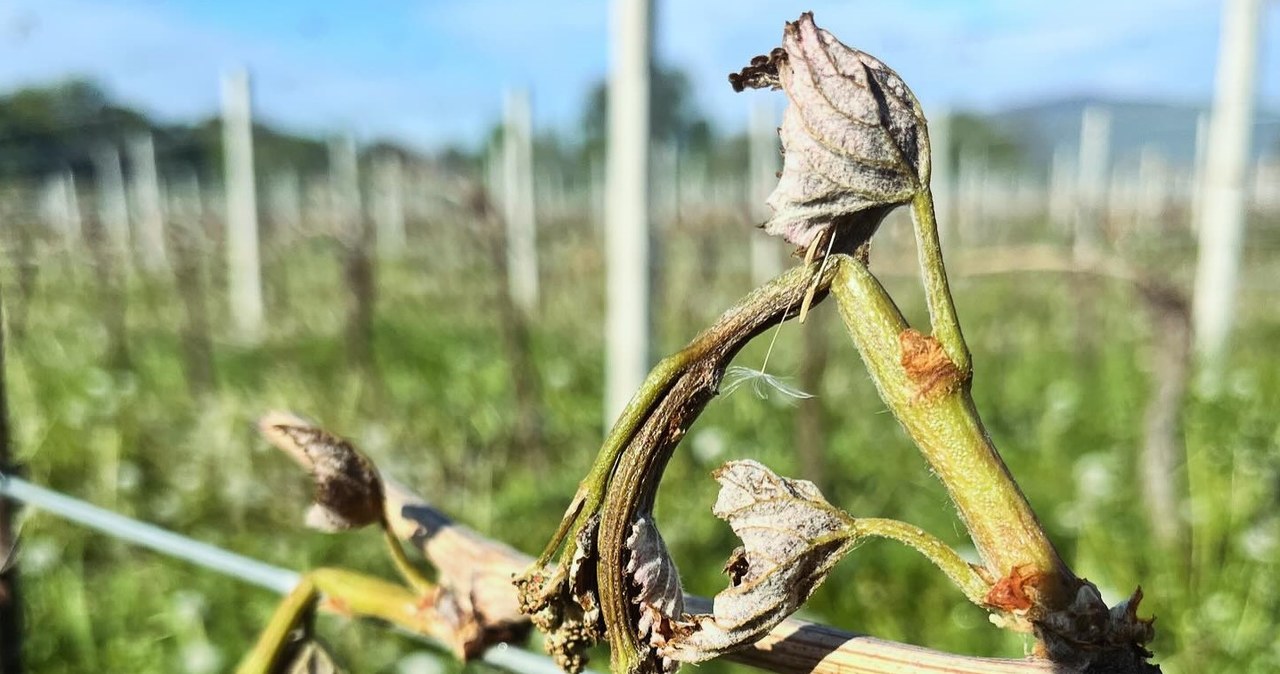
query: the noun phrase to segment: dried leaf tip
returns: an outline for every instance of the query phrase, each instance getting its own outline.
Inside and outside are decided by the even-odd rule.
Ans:
[[[835,228],[834,252],[851,253],[871,237],[888,211],[911,200],[928,182],[928,144],[925,120],[916,98],[897,74],[878,59],[841,43],[830,33],[817,27],[810,12],[785,27],[782,48],[759,58],[729,79],[735,88],[782,87],[790,100],[780,131],[785,158],[779,184],[767,200],[775,215],[764,225],[767,232],[805,249],[827,229]]]
[[[786,61],[786,51],[781,48],[775,48],[767,55],[756,56],[752,59],[750,64],[737,73],[730,73],[729,81],[735,92],[741,92],[747,89],[760,89],[764,88],[775,89],[782,88],[779,76],[779,65]]]
[[[374,465],[349,442],[288,413],[274,412],[266,415],[259,422],[259,429],[271,443],[287,453],[311,474],[315,487],[313,503],[306,516],[307,526],[323,531],[338,531],[361,527],[380,521],[382,517],[383,495],[381,480]]]

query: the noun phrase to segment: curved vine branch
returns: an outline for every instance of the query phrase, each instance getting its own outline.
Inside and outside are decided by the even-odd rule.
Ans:
[[[782,88],[790,100],[780,132],[786,156],[779,184],[768,200],[775,213],[764,228],[807,251],[806,262],[753,291],[683,349],[655,368],[615,425],[550,541],[536,561],[485,540],[389,485],[347,444],[326,435],[289,435],[295,443],[320,436],[331,455],[326,464],[307,454],[326,522],[347,526],[377,521],[389,535],[412,539],[440,570],[438,587],[419,577],[396,543],[391,551],[406,582],[430,600],[403,618],[412,629],[452,621],[462,630],[454,640],[463,657],[496,640],[511,639],[528,620],[548,634],[547,647],[567,671],[581,671],[586,649],[607,635],[615,674],[654,674],[722,655],[780,672],[1150,672],[1151,621],[1136,616],[1142,592],[1108,608],[1094,585],[1077,576],[1062,560],[987,434],[970,395],[973,371],[943,263],[929,182],[931,173],[927,124],[916,97],[891,68],[864,52],[845,46],[805,14],[785,27],[782,45],[731,78],[734,88]],[[835,295],[841,315],[884,401],[944,484],[982,560],[972,566],[938,540],[904,522],[851,516],[827,502],[812,483],[782,478],[756,462],[731,462],[715,474],[722,486],[715,510],[744,542],[726,565],[731,585],[711,601],[683,596],[679,575],[653,520],[653,507],[662,474],[677,445],[713,397],[731,360],[748,341],[772,326],[799,315],[828,295]],[[842,633],[789,619],[860,536],[887,536],[911,545],[942,569],[969,599],[993,612],[994,623],[1037,636],[1037,660],[995,660],[958,657]],[[910,204],[931,327],[928,333],[912,328],[866,264],[870,240],[889,211]],[[387,590],[402,611],[404,593]]]
[[[535,559],[499,541],[495,541],[458,522],[412,490],[387,476],[382,476],[382,509],[387,531],[419,552],[435,569],[439,588],[448,588],[451,596],[468,598],[464,605],[441,603],[446,612],[435,614],[436,609],[427,604],[398,618],[393,611],[375,611],[371,614],[417,631],[427,622],[448,645],[483,636],[464,649],[454,649],[455,656],[465,659],[477,656],[485,648],[508,640],[523,641],[523,627],[528,627],[529,617],[520,614],[517,590],[509,578],[527,569]],[[1036,658],[1010,659],[964,656],[876,638],[802,620],[785,619],[756,642],[726,655],[728,659],[763,670],[783,674],[883,674],[890,671],[901,674],[1014,674],[1035,673],[1074,674],[1078,671]],[[316,576],[325,590],[336,594],[355,583],[365,582],[348,572],[324,570]],[[687,594],[682,598],[686,609],[695,612],[710,612],[711,600]],[[268,437],[288,452],[294,451],[279,435],[268,433]],[[387,597],[405,602],[406,589],[398,589]],[[322,610],[333,610],[342,603],[331,601],[321,604]],[[285,417],[273,413],[264,421],[275,422]],[[298,417],[288,416],[292,424],[305,425]],[[344,572],[342,583],[328,581]]]

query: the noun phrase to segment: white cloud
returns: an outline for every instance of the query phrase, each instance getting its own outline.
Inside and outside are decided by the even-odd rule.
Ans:
[[[427,145],[458,138],[476,140],[497,118],[504,86],[531,86],[539,125],[575,126],[587,87],[607,69],[608,3],[603,0],[428,0],[377,16],[362,16],[364,28],[383,20],[405,35],[404,44],[387,45],[338,19],[326,20],[321,36],[277,35],[248,15],[217,23],[197,20],[177,4],[140,0],[8,0],[0,5],[0,90],[78,74],[94,77],[127,102],[173,119],[193,120],[216,112],[219,72],[229,66],[245,62],[256,76],[258,110],[268,119],[313,132],[352,131],[363,137],[388,134]],[[725,76],[780,42],[782,23],[808,8],[842,39],[879,56],[900,71],[925,102],[990,106],[1054,95],[1100,93],[1206,99],[1210,94],[1216,48],[1218,3],[1211,0],[1028,2],[1016,0],[900,0],[896,2],[813,0],[802,5],[774,0],[659,1],[657,39],[659,56],[688,70],[706,112],[734,127],[743,121],[751,102],[729,90]],[[1280,49],[1268,48],[1261,79],[1264,102],[1280,98]],[[320,12],[306,4],[279,0],[281,11]],[[1274,11],[1265,31],[1272,44],[1280,31]]]
[[[17,0],[0,8],[0,26],[30,25],[20,33],[11,28],[3,38],[14,58],[0,59],[0,89],[11,89],[73,76],[92,77],[125,102],[169,119],[191,121],[217,113],[219,75],[228,67],[247,64],[255,78],[256,107],[263,118],[313,132],[353,131],[363,137],[398,131],[408,140],[427,144],[453,136],[477,134],[484,124],[475,117],[456,114],[470,104],[466,84],[449,86],[451,78],[465,81],[468,75],[448,60],[406,65],[411,75],[383,68],[361,68],[345,62],[342,53],[316,55],[324,49],[301,50],[296,44],[237,34],[226,29],[198,24],[172,9],[155,3],[119,2],[106,3],[89,0]],[[433,119],[430,125],[417,122],[421,118]]]
[[[708,108],[732,110],[733,119],[744,119],[746,106],[731,93],[723,76],[779,43],[783,20],[792,20],[804,9],[813,8],[818,23],[838,34],[844,41],[879,56],[900,72],[926,104],[990,106],[1022,102],[1026,99],[1087,93],[1206,99],[1211,91],[1219,3],[1212,0],[1168,0],[1161,2],[1117,2],[1113,0],[1078,0],[1074,2],[1030,3],[1021,1],[957,2],[906,0],[890,3],[817,0],[800,4],[747,0],[705,0],[694,3],[669,3],[663,22],[665,52],[676,61],[691,64]]]

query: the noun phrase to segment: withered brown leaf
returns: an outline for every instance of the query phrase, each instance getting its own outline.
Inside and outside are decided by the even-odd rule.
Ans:
[[[380,521],[383,507],[383,489],[376,467],[349,442],[291,415],[272,412],[259,421],[260,430],[272,443],[287,453],[311,474],[315,487],[313,503],[307,512],[305,522],[311,528],[331,532],[358,528]]]
[[[688,616],[689,623],[680,626],[660,652],[679,661],[694,662],[706,660],[756,641],[801,607],[838,561],[855,545],[857,536],[850,517],[826,501],[814,483],[780,477],[755,460],[730,461],[715,472],[714,477],[722,484],[713,512],[726,521],[745,544],[735,552],[726,566],[732,585],[714,596],[712,614]]]
[[[779,132],[785,156],[780,182],[767,201],[775,213],[765,224],[766,232],[808,249],[828,228],[835,228],[833,249],[850,253],[871,237],[888,211],[911,200],[928,182],[928,145],[926,123],[917,99],[898,75],[880,60],[842,43],[815,24],[811,13],[805,13],[795,22],[786,24],[783,40],[784,59],[778,52],[753,60],[752,64],[730,79],[736,89],[780,85],[790,100]]]
[[[1042,617],[1034,626],[1046,652],[1055,663],[1081,671],[1092,671],[1091,666],[1096,663],[1145,662],[1152,654],[1145,647],[1154,637],[1153,618],[1143,619],[1136,615],[1143,596],[1140,586],[1128,599],[1108,609],[1095,584],[1085,581],[1079,587],[1071,604]],[[1150,671],[1150,669],[1122,668],[1110,671]]]

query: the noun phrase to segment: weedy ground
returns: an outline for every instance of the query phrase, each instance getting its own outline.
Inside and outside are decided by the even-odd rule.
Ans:
[[[548,223],[543,255],[544,307],[533,327],[533,347],[543,393],[544,449],[513,449],[513,398],[486,259],[463,243],[420,237],[414,258],[380,268],[373,372],[351,371],[341,342],[345,298],[336,250],[318,239],[267,252],[268,338],[258,347],[236,346],[225,327],[215,328],[217,387],[201,397],[190,394],[179,357],[181,306],[170,282],[134,276],[127,287],[129,367],[109,368],[102,311],[87,258],[42,252],[35,284],[26,296],[15,291],[13,262],[5,269],[6,310],[25,309],[25,323],[9,343],[9,382],[17,451],[31,480],[103,506],[293,570],[336,564],[393,575],[374,531],[330,537],[300,527],[308,487],[293,465],[258,439],[251,422],[270,407],[294,409],[355,440],[390,474],[409,483],[462,521],[527,551],[535,551],[555,524],[602,438],[602,266],[593,229],[578,222]],[[1113,603],[1141,582],[1159,634],[1153,647],[1165,672],[1272,672],[1280,668],[1274,616],[1280,615],[1280,391],[1280,316],[1274,286],[1280,237],[1273,223],[1251,239],[1240,324],[1221,397],[1191,397],[1184,418],[1190,538],[1180,549],[1162,550],[1148,534],[1136,465],[1148,385],[1149,325],[1128,288],[1105,280],[1083,285],[1062,275],[1025,274],[957,279],[954,289],[976,366],[975,398],[1004,457],[1072,568],[1098,584]],[[723,585],[719,564],[736,543],[726,526],[711,516],[712,469],[729,458],[757,458],[783,475],[816,478],[832,502],[852,513],[907,519],[963,548],[959,527],[944,493],[877,397],[852,346],[825,305],[804,329],[823,331],[829,355],[821,384],[802,405],[820,405],[826,435],[821,475],[804,475],[794,447],[796,408],[778,395],[763,401],[746,388],[714,402],[671,464],[659,509],[665,535],[692,591],[710,595]],[[21,534],[30,671],[224,671],[247,648],[279,599],[271,594],[28,510]],[[914,552],[877,541],[852,554],[811,601],[802,616],[885,637],[963,653],[1021,656],[1029,644],[986,624],[986,618]],[[660,349],[673,350],[749,288],[742,224],[725,220],[695,230],[683,225],[668,232],[657,310]],[[325,618],[320,632],[344,660],[367,672],[435,671],[408,668],[418,644],[368,625]],[[1128,255],[1183,277],[1193,261],[1186,241],[1131,249]],[[771,358],[771,373],[790,376],[801,368],[802,328],[786,325]],[[892,234],[875,252],[910,252],[909,242]],[[744,351],[738,362],[758,367],[765,344]],[[220,295],[210,297],[216,327],[226,323]],[[903,307],[914,321],[923,321],[922,301]],[[736,666],[711,662],[701,672],[733,672]],[[217,254],[208,254],[211,280],[218,280]],[[915,279],[893,278],[895,296]],[[440,657],[438,671],[461,669]]]

